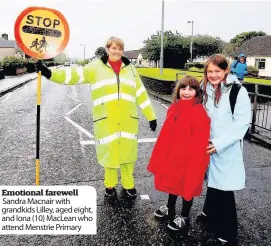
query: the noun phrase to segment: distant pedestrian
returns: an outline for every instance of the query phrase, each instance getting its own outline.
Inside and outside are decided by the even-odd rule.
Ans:
[[[243,84],[244,76],[247,75],[247,66],[246,59],[244,54],[240,54],[237,60],[233,61],[230,67],[231,71],[231,73],[237,76],[238,80]]]
[[[209,161],[210,156],[205,152],[208,145],[208,141],[210,134],[210,120],[202,104],[202,96],[199,83],[194,77],[186,75],[176,85],[174,92],[174,101],[168,110],[166,119],[163,126],[152,154],[148,168],[154,175],[155,188],[160,191],[169,193],[167,205],[162,206],[153,213],[157,217],[163,217],[168,216],[168,227],[173,230],[180,230],[184,233],[188,233],[189,223],[189,216],[193,201],[193,197],[201,195],[204,178]],[[181,216],[176,216],[175,211],[175,207],[178,195],[182,197],[183,204]]]

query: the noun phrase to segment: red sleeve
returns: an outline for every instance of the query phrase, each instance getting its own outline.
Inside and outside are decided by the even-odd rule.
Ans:
[[[159,167],[161,159],[162,160],[164,160],[165,157],[164,156],[166,152],[165,150],[168,145],[169,138],[167,137],[169,136],[168,132],[171,127],[171,121],[173,118],[174,113],[174,109],[173,105],[171,105],[168,110],[167,113],[166,118],[160,132],[155,145],[152,152],[149,163],[147,169],[147,170],[152,173],[155,173],[156,168]]]

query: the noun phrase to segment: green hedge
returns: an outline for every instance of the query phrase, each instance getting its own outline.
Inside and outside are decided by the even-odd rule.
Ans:
[[[185,70],[189,70],[187,69],[194,67],[201,69],[205,68],[204,67],[204,63],[196,62],[188,62],[190,63],[185,63]]]
[[[204,72],[204,68],[191,67],[187,70],[193,72],[202,72],[203,73]]]
[[[35,63],[38,61],[32,58],[28,59],[15,57],[13,56],[7,56],[9,57],[4,57],[4,58],[1,62],[4,72],[5,75],[17,75],[16,70],[18,73],[18,69],[20,69],[20,72],[25,72],[30,73],[35,72]],[[52,61],[44,61],[47,67],[62,65],[65,63],[60,63]]]
[[[79,60],[81,61],[77,61],[77,65],[85,66],[85,65],[89,63],[89,60]]]
[[[258,77],[259,71],[259,69],[253,66],[248,66],[247,69],[248,72],[247,77]]]

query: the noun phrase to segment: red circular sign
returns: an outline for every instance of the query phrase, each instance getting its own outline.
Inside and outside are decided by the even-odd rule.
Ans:
[[[23,11],[17,18],[14,28],[15,38],[19,47],[23,50],[22,51],[31,57],[38,59],[49,59],[55,57],[64,51],[68,43],[70,35],[69,26],[64,16],[58,11],[53,9],[41,7],[29,7]]]

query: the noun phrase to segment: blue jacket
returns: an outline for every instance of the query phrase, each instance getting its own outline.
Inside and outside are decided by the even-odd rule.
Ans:
[[[222,95],[218,107],[214,106],[214,87],[208,82],[206,90],[208,96],[208,100],[205,106],[208,115],[211,119],[211,140],[217,151],[217,153],[212,154],[207,174],[208,180],[208,187],[210,187],[225,191],[230,190],[230,191],[243,189],[245,185],[245,172],[243,160],[243,138],[249,126],[251,118],[251,106],[249,97],[247,91],[244,87],[241,87],[236,102],[234,115],[232,115],[229,98],[229,95],[231,90],[231,86],[228,87],[221,83]],[[236,83],[240,83],[235,75],[229,74],[226,80],[226,84],[229,85],[235,81]]]
[[[231,72],[237,76],[237,78],[243,80],[245,75],[247,74],[247,66],[246,62],[242,63],[238,60],[234,60],[236,61],[233,61],[230,67]],[[237,65],[235,64],[237,63]],[[235,66],[236,65],[236,68]]]

